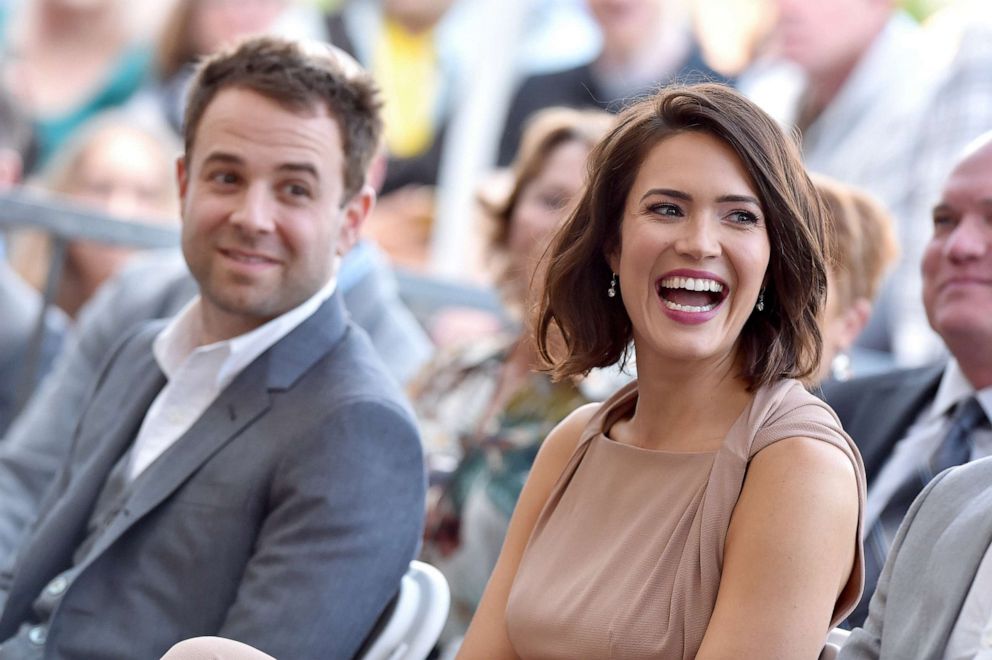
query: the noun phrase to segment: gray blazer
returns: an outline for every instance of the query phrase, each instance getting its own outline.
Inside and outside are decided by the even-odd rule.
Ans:
[[[895,539],[870,606],[868,618],[862,628],[855,629],[838,656],[839,660],[888,659],[938,660],[942,657],[950,635],[979,566],[992,541],[992,458],[985,458],[944,472],[934,478],[912,505]]]
[[[335,294],[311,317],[249,365],[172,447],[136,479],[120,511],[101,529],[52,615],[45,648],[47,658],[157,658],[179,640],[198,635],[217,635],[241,640],[279,658],[307,659],[348,658],[354,654],[393,595],[419,545],[423,515],[425,483],[420,441],[411,415],[394,380],[387,373],[363,332],[347,320],[340,294]],[[22,623],[33,621],[32,603],[49,581],[72,564],[97,497],[112,467],[133,441],[146,410],[165,382],[150,349],[163,323],[157,321],[124,341],[103,369],[75,434],[71,455],[3,586],[9,595],[0,620],[0,640],[14,635]]]
[[[36,364],[28,364],[27,357],[42,307],[42,297],[15,272],[8,266],[0,254],[0,438],[6,430],[12,420],[21,397],[23,388],[37,383],[49,368],[61,345],[66,326],[66,320],[63,314],[54,307],[46,311],[38,360]],[[35,373],[27,373],[26,369],[33,369]]]
[[[876,477],[891,455],[896,445],[906,434],[924,407],[930,403],[936,394],[944,369],[943,363],[919,368],[896,370],[843,382],[831,382],[823,386],[824,399],[835,411],[845,430],[856,443],[864,461],[868,488],[872,486]]]
[[[173,315],[196,294],[197,288],[178,250],[145,256],[103,287],[82,311],[75,331],[48,377],[0,443],[0,568],[8,566],[21,542],[27,526],[36,518],[40,502],[67,457],[72,435],[100,367],[123,336],[141,322]],[[345,256],[339,281],[345,305],[354,321],[366,331],[389,370],[402,381],[428,359],[432,349],[429,339],[399,299],[392,274],[377,261],[365,262],[366,268],[353,268],[357,249]]]

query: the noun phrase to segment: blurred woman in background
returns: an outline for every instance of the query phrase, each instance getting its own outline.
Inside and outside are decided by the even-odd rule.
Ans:
[[[839,380],[848,380],[855,368],[863,375],[894,366],[890,359],[883,359],[882,354],[863,348],[853,349],[855,341],[867,323],[884,276],[899,254],[893,219],[881,204],[861,189],[822,175],[812,175],[812,180],[828,212],[828,235],[831,258],[828,268],[828,293],[823,315],[822,330],[824,341],[824,350],[819,376],[820,381],[830,377]]]
[[[90,118],[107,109],[123,105],[143,84],[149,72],[151,53],[142,40],[132,13],[137,4],[119,0],[25,0],[11,18],[0,38],[3,83],[24,107],[33,120],[37,142],[36,167],[44,166],[70,136]]]
[[[178,216],[177,195],[174,172],[174,159],[182,149],[166,127],[139,121],[126,114],[112,112],[93,119],[73,136],[32,185],[40,190],[92,208],[119,219],[174,223]],[[67,246],[61,279],[54,302],[72,318],[105,279],[115,273],[134,252],[129,248],[74,240]],[[50,264],[50,240],[45,234],[22,231],[16,235],[11,245],[11,264],[26,280],[40,290],[44,288]]]
[[[200,57],[214,53],[224,46],[240,38],[272,31],[290,4],[287,0],[177,0],[160,36],[155,55],[156,82],[142,92],[134,102],[137,107],[144,109],[149,106],[162,115],[175,132],[180,133],[185,102],[185,89],[193,73],[194,65]]]
[[[506,194],[482,202],[492,221],[488,249],[497,266],[499,292],[514,326],[503,332],[448,351],[425,369],[410,389],[435,477],[457,461],[458,467],[446,482],[433,486],[424,556],[444,572],[452,589],[452,610],[445,638],[463,634],[497,557],[509,517],[541,441],[552,427],[573,409],[587,401],[573,378],[554,383],[545,374],[535,373],[538,361],[530,332],[523,323],[538,260],[583,184],[587,154],[613,122],[607,113],[554,108],[537,113],[527,128]]]

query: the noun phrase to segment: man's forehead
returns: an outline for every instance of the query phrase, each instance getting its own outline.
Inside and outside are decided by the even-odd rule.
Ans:
[[[289,166],[308,165],[308,169],[319,171],[329,166],[335,169],[344,157],[339,129],[336,120],[319,105],[307,110],[295,111],[252,91],[232,88],[220,93],[208,107],[201,121],[196,142],[189,154],[194,165],[215,162],[256,166],[271,169],[285,169]]]

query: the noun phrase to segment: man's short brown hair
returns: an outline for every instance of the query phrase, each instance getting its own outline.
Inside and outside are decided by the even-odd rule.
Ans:
[[[822,348],[818,320],[826,293],[824,209],[803,166],[798,147],[763,110],[732,89],[715,83],[668,88],[627,108],[620,116],[615,127],[592,152],[588,165],[588,183],[574,211],[556,235],[546,256],[545,285],[535,319],[539,352],[555,376],[561,379],[624,360],[633,335],[631,322],[620,298],[605,295],[612,273],[606,257],[619,247],[621,222],[627,197],[646,154],[661,141],[679,133],[700,132],[718,139],[735,152],[754,183],[767,224],[770,251],[763,311],[750,314],[738,340],[739,373],[752,389],[785,377],[810,380],[817,372]]]
[[[199,123],[207,107],[221,90],[229,88],[247,89],[273,100],[293,111],[304,112],[318,104],[324,104],[340,127],[344,157],[344,199],[348,199],[360,190],[365,180],[366,172],[379,146],[382,132],[381,105],[378,89],[371,77],[343,52],[326,44],[304,43],[273,37],[254,37],[201,61],[190,87],[184,118],[184,140],[187,159],[192,152]]]

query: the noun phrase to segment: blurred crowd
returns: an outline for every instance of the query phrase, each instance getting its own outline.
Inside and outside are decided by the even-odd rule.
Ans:
[[[0,0],[0,192],[71,204],[123,221],[179,227],[175,157],[181,153],[186,90],[198,60],[248,35],[271,34],[330,42],[351,55],[371,73],[384,95],[384,137],[369,174],[379,199],[357,248],[345,258],[338,284],[347,292],[373,281],[399,320],[386,331],[352,311],[409,395],[420,427],[430,475],[423,557],[446,573],[454,599],[443,641],[463,636],[495,563],[517,499],[544,436],[577,406],[600,400],[635,376],[633,367],[593,370],[588,376],[555,381],[543,372],[529,323],[541,257],[572,208],[587,177],[586,159],[624,107],[666,85],[710,81],[732,85],[800,137],[801,153],[831,218],[828,300],[823,320],[824,358],[817,380],[828,383],[939,360],[947,350],[925,315],[920,264],[932,232],[932,207],[964,146],[992,127],[992,9],[986,0],[907,2],[884,0],[414,0],[173,0],[151,3],[120,0]],[[158,281],[143,317],[173,315],[194,293],[175,251],[137,255],[133,249],[75,239],[59,249],[44,231],[0,224],[0,432],[8,443],[40,432],[57,384],[40,378],[57,363],[61,345],[76,349],[141,282]],[[46,286],[51,309],[42,311]]]

